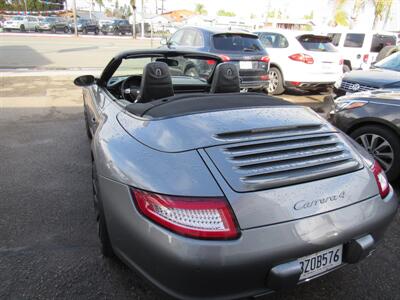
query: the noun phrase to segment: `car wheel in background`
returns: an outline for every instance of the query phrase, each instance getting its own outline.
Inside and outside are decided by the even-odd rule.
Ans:
[[[268,94],[278,95],[283,93],[285,89],[284,90],[283,81],[282,75],[279,69],[275,67],[271,67],[269,70],[269,80],[270,80],[269,84],[267,88]]]
[[[356,129],[350,133],[351,137],[368,151],[378,162],[386,173],[386,174],[390,182],[396,179],[400,176],[400,137],[395,134],[390,128],[380,125],[367,125]]]
[[[24,25],[21,25],[20,28],[20,32],[25,32],[25,30],[26,30]]]
[[[119,29],[117,28],[115,29],[114,30],[114,35],[119,35],[120,33]]]
[[[381,49],[381,50],[378,54],[376,58],[376,62],[378,62],[383,59],[390,55],[399,51],[400,51],[400,46],[386,46]]]
[[[64,27],[64,33],[69,33],[69,29],[66,25],[66,27]]]
[[[102,31],[103,35],[107,35],[108,33],[106,31]]]
[[[342,71],[343,69],[343,73],[347,73],[351,71],[351,69],[347,64],[343,64]]]
[[[94,32],[95,35],[98,35],[99,33],[99,29],[97,27]]]
[[[98,198],[98,186],[97,182],[98,178],[94,160],[92,162],[92,176],[93,196],[94,206],[98,232],[98,236],[101,244],[100,249],[103,256],[108,257],[114,257],[114,253],[109,237],[103,210]]]
[[[83,28],[82,31],[82,33],[86,35],[88,33],[87,28]]]

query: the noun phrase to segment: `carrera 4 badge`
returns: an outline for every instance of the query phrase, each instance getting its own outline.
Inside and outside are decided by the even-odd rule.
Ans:
[[[317,206],[323,205],[329,202],[335,201],[342,200],[345,198],[345,192],[343,191],[338,194],[333,195],[318,199],[309,201],[306,200],[302,200],[295,203],[294,208],[296,210],[300,210],[310,208]]]

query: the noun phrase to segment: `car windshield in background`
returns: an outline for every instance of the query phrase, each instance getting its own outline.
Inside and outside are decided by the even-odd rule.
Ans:
[[[23,20],[23,17],[18,16],[14,16],[14,18],[13,16],[11,20]]]
[[[335,46],[337,47],[339,44],[341,36],[341,33],[329,33],[328,35],[331,39],[331,43]]]
[[[359,48],[361,48],[363,45],[365,34],[356,34],[350,33],[346,35],[346,38],[344,43],[344,47]]]
[[[47,17],[43,19],[42,22],[52,22],[56,21],[56,19],[52,17]]]
[[[123,77],[135,75],[142,75],[144,67],[151,62],[158,61],[166,63],[169,67],[170,72],[172,76],[182,76],[196,78],[204,81],[208,80],[213,71],[217,61],[213,60],[200,58],[190,58],[179,56],[177,57],[152,57],[136,58],[124,59],[118,69],[114,72],[113,77]]]
[[[303,47],[305,49],[309,51],[330,52],[337,52],[337,51],[331,42],[331,38],[326,36],[304,35],[297,37],[297,39]]]
[[[373,37],[371,47],[371,52],[379,52],[383,47],[388,46],[392,46],[396,44],[396,40],[395,36],[374,34]]]
[[[374,67],[391,70],[395,71],[400,72],[400,52],[397,52],[385,58],[374,65]],[[400,80],[400,76],[399,74],[399,78]]]
[[[258,38],[247,35],[237,34],[217,34],[213,36],[213,43],[216,50],[230,51],[249,52],[254,52],[261,51],[262,47]]]

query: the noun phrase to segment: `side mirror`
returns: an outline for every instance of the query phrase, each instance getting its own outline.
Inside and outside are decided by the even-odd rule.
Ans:
[[[95,83],[95,77],[92,75],[83,75],[78,77],[74,80],[74,84],[77,86],[83,87],[85,86],[89,86]]]
[[[167,39],[166,38],[162,38],[160,41],[160,45],[164,45],[163,46],[168,44],[167,41]]]

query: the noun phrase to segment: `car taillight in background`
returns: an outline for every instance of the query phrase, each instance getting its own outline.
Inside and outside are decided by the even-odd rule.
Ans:
[[[339,61],[339,65],[343,65],[344,61],[345,60],[341,59]]]
[[[266,63],[270,62],[270,57],[268,56],[263,56],[263,58],[262,56],[260,60],[263,62],[267,62]]]
[[[223,62],[224,61],[225,62],[230,61],[230,57],[226,55],[220,54],[222,55],[219,55]]]
[[[208,65],[212,65],[216,64],[216,61],[211,59],[212,60],[208,60],[206,61]]]
[[[314,60],[312,56],[306,54],[300,53],[295,53],[297,54],[290,55],[289,58],[295,61],[303,62],[304,63],[309,64],[313,64],[314,62]]]
[[[363,62],[366,63],[368,62],[369,54],[364,54],[363,57]]]
[[[384,198],[389,194],[390,190],[390,186],[385,173],[377,161],[375,161],[373,165],[372,164],[371,169],[374,175],[378,186],[379,192],[381,197]]]
[[[136,189],[132,189],[132,195],[139,211],[151,220],[160,225],[170,230],[182,235],[194,238],[205,239],[233,239],[238,237],[239,235],[233,213],[225,198],[219,198],[181,197],[164,195],[152,193]]]

